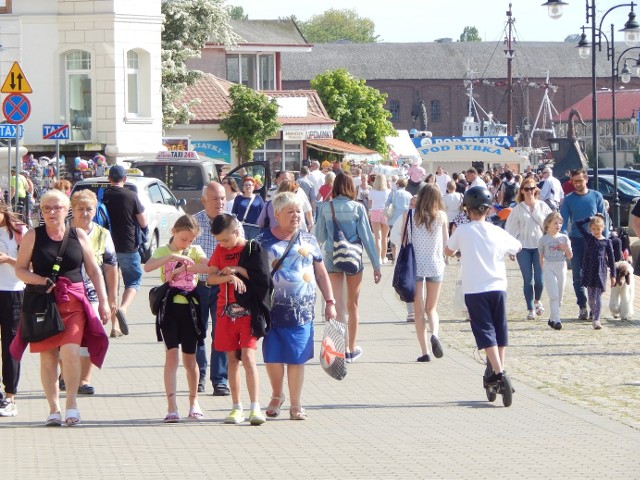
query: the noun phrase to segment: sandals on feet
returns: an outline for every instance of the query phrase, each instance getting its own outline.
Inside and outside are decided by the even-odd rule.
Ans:
[[[307,415],[305,410],[300,406],[291,406],[290,411],[290,419],[293,420],[305,420],[307,419]],[[298,410],[296,411],[294,413],[294,410]]]
[[[195,406],[191,408],[189,412],[188,417],[190,419],[200,420],[204,418],[203,412],[201,410],[199,406]]]
[[[121,309],[117,309],[116,313],[116,317],[118,322],[119,328],[123,335],[127,335],[129,334],[129,330],[128,323],[126,317],[124,313]]]
[[[78,425],[81,421],[80,413],[79,413],[78,409],[74,408],[68,408],[66,411],[65,418],[65,422],[67,426],[73,426]]]
[[[48,416],[45,422],[46,426],[61,426],[62,422],[61,412],[54,412]]]
[[[175,412],[170,412],[166,415],[164,419],[164,423],[178,423],[180,419],[179,413],[177,411]]]
[[[275,418],[279,416],[281,412],[281,408],[285,401],[285,396],[284,394],[280,396],[272,396],[270,400],[278,400],[278,406],[273,406],[270,404],[267,408],[265,412],[266,416],[271,418]]]

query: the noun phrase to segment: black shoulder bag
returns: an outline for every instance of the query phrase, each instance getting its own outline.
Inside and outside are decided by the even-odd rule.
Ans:
[[[21,320],[21,337],[26,342],[38,342],[47,339],[64,331],[64,324],[55,302],[54,292],[46,292],[50,287],[58,279],[60,266],[68,241],[71,228],[68,224],[53,267],[51,275],[45,285],[33,285],[27,284],[24,293]]]

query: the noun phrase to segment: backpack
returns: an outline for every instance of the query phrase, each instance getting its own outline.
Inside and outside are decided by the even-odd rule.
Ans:
[[[110,220],[108,212],[106,207],[103,202],[104,190],[105,190],[102,186],[97,193],[97,199],[98,201],[95,215],[93,219],[95,223],[108,230],[111,230],[110,225]]]
[[[506,182],[504,183],[503,202],[502,202],[503,206],[508,206],[514,201],[516,194],[516,186],[515,182],[512,183]]]

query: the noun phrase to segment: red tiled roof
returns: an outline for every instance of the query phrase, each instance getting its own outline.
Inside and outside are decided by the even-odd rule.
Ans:
[[[629,119],[635,111],[635,117],[640,110],[640,90],[634,89],[624,90],[616,90],[615,94],[616,108],[616,119]],[[584,121],[588,122],[592,121],[592,95],[590,94],[569,107],[553,118],[554,121],[567,121],[570,112],[572,108],[579,111]],[[613,116],[612,107],[612,91],[597,91],[597,116],[598,120],[611,120]]]
[[[204,124],[219,123],[232,106],[229,97],[229,88],[235,84],[210,74],[205,74],[192,86],[187,87],[181,101],[187,103],[193,100],[200,100],[199,104],[190,109],[194,116],[190,123],[195,124]],[[315,90],[290,90],[286,91],[267,91],[261,92],[270,97],[307,97],[307,117],[278,117],[278,121],[284,125],[319,124],[335,124],[336,122],[329,117]]]

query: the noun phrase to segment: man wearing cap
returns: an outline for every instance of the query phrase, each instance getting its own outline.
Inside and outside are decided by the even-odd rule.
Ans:
[[[112,235],[114,243],[119,267],[121,271],[124,284],[124,291],[117,314],[118,321],[121,326],[126,323],[126,313],[140,287],[143,273],[141,266],[141,260],[136,243],[136,227],[147,228],[147,220],[144,208],[137,196],[132,190],[124,187],[126,179],[126,169],[120,165],[115,165],[110,168],[108,177],[111,185],[104,191],[103,202],[109,215]],[[115,328],[111,332],[111,337],[118,337],[123,334]]]
[[[557,211],[561,202],[564,198],[564,192],[561,184],[559,180],[553,176],[552,168],[548,167],[545,167],[542,172],[542,180],[540,184],[540,200],[544,201],[550,207],[552,211]]]

